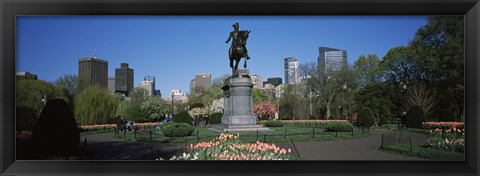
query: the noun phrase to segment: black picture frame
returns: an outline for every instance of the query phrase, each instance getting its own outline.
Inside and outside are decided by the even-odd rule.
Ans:
[[[0,0],[1,25],[0,62],[0,170],[1,175],[165,175],[242,175],[246,174],[265,175],[399,175],[459,175],[470,176],[479,175],[480,142],[479,138],[479,81],[480,35],[480,4],[478,0],[323,0],[207,0],[200,1],[196,0],[107,0],[103,1],[95,0]],[[278,162],[260,161],[196,161],[179,162],[171,161],[163,162],[147,161],[15,161],[15,154],[15,17],[21,15],[465,15],[465,94],[466,136],[465,161],[408,161],[404,162],[390,161],[282,161]]]

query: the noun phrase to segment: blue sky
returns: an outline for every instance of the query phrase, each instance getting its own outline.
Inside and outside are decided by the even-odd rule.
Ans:
[[[127,62],[134,71],[134,87],[147,75],[156,77],[156,87],[161,90],[163,97],[168,96],[171,89],[179,89],[186,94],[189,90],[189,83],[196,73],[212,73],[212,79],[230,73],[228,54],[229,44],[225,43],[234,23],[240,23],[240,30],[251,30],[247,45],[251,59],[247,62],[250,74],[259,74],[265,79],[271,77],[284,77],[283,58],[290,56],[296,57],[300,63],[316,62],[319,53],[318,48],[322,46],[347,50],[350,65],[362,54],[377,54],[381,59],[391,48],[408,44],[419,27],[427,23],[426,16],[258,16],[68,16],[19,16],[17,20],[17,47],[17,71],[27,71],[38,75],[39,79],[53,81],[65,74],[78,74],[78,58],[93,57],[96,52],[97,58],[109,61],[109,75],[114,75],[115,69],[120,67],[120,63]]]

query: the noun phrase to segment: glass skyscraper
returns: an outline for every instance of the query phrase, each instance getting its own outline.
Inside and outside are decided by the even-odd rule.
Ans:
[[[295,84],[299,83],[299,64],[297,59],[293,57],[286,57],[285,59],[284,57],[284,62],[285,80],[285,84]]]
[[[319,51],[318,64],[319,67],[326,72],[328,71],[335,70],[339,70],[343,67],[341,66],[346,66],[347,62],[347,51],[333,48],[325,47],[319,47]]]

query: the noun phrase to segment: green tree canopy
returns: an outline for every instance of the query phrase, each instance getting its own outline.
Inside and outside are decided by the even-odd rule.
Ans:
[[[258,88],[253,88],[252,91],[253,101],[255,105],[258,104],[259,104],[268,100],[269,98],[268,94],[267,94],[260,89]]]
[[[367,55],[369,56],[361,55],[357,61],[355,61],[353,68],[355,71],[356,76],[357,74],[357,82],[359,87],[363,87],[368,84],[371,83],[376,83],[380,82],[384,80],[385,72],[385,68],[380,64],[380,60],[376,54],[371,54],[373,55]]]
[[[17,79],[16,86],[16,107],[23,107],[29,109],[34,113],[37,119],[39,115],[44,106],[44,102],[42,101],[46,96],[47,102],[49,98],[50,99],[63,99],[69,103],[69,99],[67,95],[66,90],[60,87],[56,87],[51,83],[40,80],[30,79]]]
[[[413,40],[408,44],[411,46],[417,62],[428,76],[428,81],[438,93],[435,97],[439,100],[439,109],[448,109],[452,111],[458,119],[462,114],[464,107],[464,20],[464,16],[429,16],[427,25],[418,29]]]
[[[66,74],[61,77],[60,77],[53,83],[57,86],[65,88],[67,91],[68,89],[69,94],[73,96],[74,95],[77,93],[78,87],[78,77],[75,75]]]
[[[151,120],[157,118],[161,118],[164,113],[168,112],[170,105],[164,100],[160,97],[156,96],[150,96],[146,98],[146,99],[141,105],[141,110],[145,112]]]
[[[382,117],[388,118],[392,118],[393,116],[392,110],[393,106],[391,99],[394,95],[391,87],[384,83],[371,83],[358,90],[355,95],[354,98],[357,104],[364,107],[368,107],[372,110],[373,114],[379,118]]]
[[[114,98],[110,93],[110,90],[92,85],[94,86],[89,86],[77,94],[75,101],[75,117],[78,124],[82,125],[105,124],[110,120],[114,118],[119,103],[118,99]]]

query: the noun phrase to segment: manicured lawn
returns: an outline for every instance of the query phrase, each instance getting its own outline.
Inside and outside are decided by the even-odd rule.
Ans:
[[[359,129],[355,128],[352,137],[352,132],[341,132],[337,133],[333,132],[324,132],[324,128],[316,127],[296,127],[290,126],[288,127],[271,127],[272,131],[258,131],[240,132],[240,140],[243,142],[252,143],[258,141],[271,143],[278,142],[283,142],[292,140],[297,142],[300,141],[319,141],[342,140],[365,137],[369,134],[362,133]],[[207,128],[196,128],[196,131],[191,136],[183,137],[175,137],[171,138],[166,136],[158,129],[144,129],[138,130],[136,135],[132,132],[126,132],[125,138],[123,133],[115,137],[127,141],[135,141],[150,142],[150,131],[152,131],[152,142],[169,143],[192,143],[206,141],[210,141],[221,133],[219,133],[212,131]]]
[[[398,144],[394,145],[390,145],[386,146],[382,149],[380,150],[388,152],[397,153],[404,155],[410,156],[435,160],[457,161],[464,161],[465,157],[463,152],[453,152],[430,148],[425,148],[419,145],[412,145],[412,152],[410,149],[410,145],[408,144]]]

